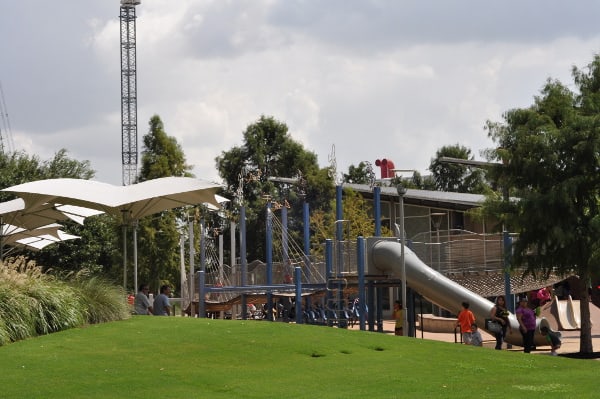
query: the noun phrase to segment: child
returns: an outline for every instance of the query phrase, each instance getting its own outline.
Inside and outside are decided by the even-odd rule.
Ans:
[[[458,314],[456,326],[460,327],[461,331],[462,337],[464,344],[469,345],[471,344],[471,338],[472,332],[471,327],[475,320],[474,314],[469,310],[469,306],[470,306],[468,302],[462,302],[462,309]]]
[[[482,346],[482,337],[480,332],[477,326],[474,322],[471,326],[471,331],[472,329],[471,336],[471,345],[476,346]]]
[[[394,304],[394,307],[393,316],[395,320],[395,335],[400,336],[404,335],[403,334],[403,310],[401,302],[402,301],[396,300]]]
[[[482,338],[478,328],[477,329],[477,324],[473,323],[472,325],[471,323],[471,345],[478,346],[483,346],[483,338]]]
[[[556,350],[560,348],[561,346],[561,337],[560,332],[558,332],[550,331],[548,327],[544,326],[540,328],[540,330],[541,334],[546,337],[547,341],[550,343],[551,349],[551,355],[553,356],[557,356],[557,354]]]

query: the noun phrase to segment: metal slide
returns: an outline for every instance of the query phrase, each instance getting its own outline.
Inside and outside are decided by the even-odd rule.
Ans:
[[[579,301],[573,301],[569,295],[568,300],[559,300],[555,295],[553,304],[556,315],[557,321],[560,327],[564,330],[576,330],[580,328],[580,310]]]
[[[490,317],[494,303],[469,290],[444,276],[425,264],[409,248],[405,246],[405,258],[406,284],[433,303],[455,313],[459,312],[463,301],[469,302],[470,310],[474,313],[478,327],[485,330],[485,319]],[[401,245],[398,241],[378,240],[372,246],[368,254],[369,268],[373,267],[395,278],[401,278]],[[518,323],[515,314],[510,314],[509,318],[512,334],[507,333],[506,342],[515,345],[522,346],[522,337],[519,332]],[[546,338],[539,333],[539,325],[551,327],[545,318],[538,318],[536,332],[534,339],[535,345],[542,346],[548,345]]]

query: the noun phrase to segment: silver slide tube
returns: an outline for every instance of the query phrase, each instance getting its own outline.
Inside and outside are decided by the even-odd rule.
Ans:
[[[404,252],[407,284],[433,303],[455,313],[460,311],[462,302],[469,302],[470,310],[474,313],[478,327],[485,330],[485,319],[490,317],[494,303],[462,286],[439,273],[422,262],[414,252],[406,246]],[[376,242],[369,251],[370,263],[379,270],[391,276],[400,277],[402,264],[401,259],[401,242],[381,240]],[[515,315],[510,313],[509,318],[512,334],[507,333],[505,341],[514,345],[522,346],[522,337],[519,331],[519,326]],[[546,338],[539,333],[540,324],[550,327],[545,318],[537,319],[537,325],[534,343],[540,346],[547,345]]]

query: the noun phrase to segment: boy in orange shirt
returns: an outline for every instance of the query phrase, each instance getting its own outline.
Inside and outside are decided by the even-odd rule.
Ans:
[[[475,323],[475,318],[473,313],[469,309],[470,304],[467,302],[462,302],[462,310],[458,315],[457,322],[456,326],[460,326],[462,337],[464,344],[468,345],[472,345],[472,330],[471,326]]]

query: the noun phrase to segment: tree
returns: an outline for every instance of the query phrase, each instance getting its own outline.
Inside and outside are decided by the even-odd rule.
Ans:
[[[179,279],[180,270],[179,261],[179,225],[183,224],[186,218],[185,211],[170,210],[143,218],[138,225],[140,250],[139,254],[138,278],[140,282],[147,282],[152,290],[158,290],[160,285],[165,284],[175,286]],[[150,118],[148,132],[143,138],[142,164],[138,178],[140,182],[162,177],[177,176],[183,176],[192,177],[191,168],[186,162],[185,154],[175,138],[167,135],[163,123],[157,114]]]
[[[153,115],[149,122],[149,129],[148,134],[144,135],[143,140],[142,163],[139,175],[139,181],[151,180],[162,177],[177,176],[181,176],[192,177],[191,166],[186,163],[185,155],[182,148],[175,138],[167,135],[162,121],[158,115]]]
[[[548,80],[531,107],[508,110],[503,117],[504,123],[486,122],[489,135],[500,147],[488,152],[490,158],[503,161],[504,166],[495,169],[502,184],[511,189],[511,195],[518,195],[519,200],[505,206],[507,222],[520,236],[514,245],[514,265],[524,265],[529,273],[564,273],[575,271],[583,282],[580,296],[581,312],[580,353],[593,353],[588,289],[592,273],[598,270],[600,255],[598,239],[600,235],[600,175],[598,171],[600,159],[600,58],[597,54],[591,63],[583,70],[574,67],[572,73],[578,93],[573,92],[559,81]]]
[[[223,152],[215,160],[219,174],[226,183],[228,192],[232,195],[237,195],[240,187],[246,209],[247,251],[248,259],[265,259],[266,199],[278,201],[286,200],[291,206],[289,214],[291,239],[297,239],[302,221],[302,208],[301,203],[304,199],[310,204],[311,210],[327,206],[334,193],[334,188],[327,169],[319,169],[316,155],[306,150],[289,135],[287,125],[271,117],[262,116],[247,127],[243,134],[243,144]],[[284,184],[272,181],[271,177],[300,178],[298,184]]]
[[[71,221],[62,222],[68,232],[81,238],[67,241],[46,247],[43,251],[29,253],[28,257],[44,268],[65,272],[74,272],[85,269],[93,273],[101,274],[105,277],[118,281],[122,276],[122,268],[119,262],[121,254],[119,237],[116,233],[118,227],[115,219],[107,215],[99,215],[86,219],[83,226]]]
[[[342,204],[344,219],[350,221],[350,226],[344,226],[344,235],[345,239],[355,240],[359,236],[367,237],[375,235],[375,222],[372,213],[372,204],[368,201],[359,193],[349,188],[344,188],[344,196]],[[336,232],[336,217],[335,212],[331,211],[318,210],[313,212],[310,219],[311,229],[315,233],[310,237],[314,248],[319,248],[316,252],[322,255],[323,247],[321,244],[327,239],[335,238]],[[391,231],[386,226],[382,226],[381,236],[392,236]],[[335,208],[335,199],[331,200],[330,208]]]
[[[361,161],[358,166],[350,165],[348,170],[348,174],[343,173],[343,181],[348,183],[357,184],[370,184],[375,178],[375,174],[370,164],[366,162]]]
[[[407,188],[433,191],[437,190],[436,184],[434,178],[430,175],[426,175],[424,178],[418,171],[414,171],[412,177],[408,178],[409,177],[396,176],[392,178],[389,182],[389,187],[395,187],[401,184]]]
[[[91,168],[89,161],[78,161],[68,157],[68,153],[66,149],[61,149],[55,154],[53,159],[45,161],[40,160],[38,156],[31,156],[26,153],[21,151],[9,153],[0,152],[0,186],[4,188],[32,181],[53,178],[70,178],[89,179],[94,177],[95,173]],[[14,194],[0,192],[0,200],[5,201],[15,198]]]
[[[440,160],[443,157],[448,157],[469,160],[475,159],[471,154],[471,150],[463,146],[457,144],[450,146],[444,146],[437,151],[435,158],[430,162],[429,170],[432,172],[437,190],[441,191],[482,194],[488,190],[488,186],[485,180],[485,174],[481,169],[475,168],[470,168],[464,165],[444,162]]]

